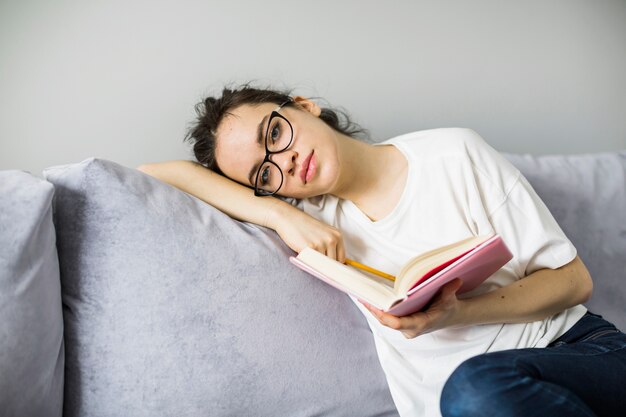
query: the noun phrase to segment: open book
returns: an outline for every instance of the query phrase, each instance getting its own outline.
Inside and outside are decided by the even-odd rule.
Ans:
[[[421,310],[437,293],[442,286],[458,277],[464,281],[457,295],[473,289],[498,270],[512,258],[512,254],[498,235],[488,235],[469,238],[427,252],[410,259],[396,276],[392,286],[379,282],[370,275],[350,266],[341,263],[310,248],[306,248],[296,257],[290,257],[290,261],[300,268],[342,291],[396,316],[404,316]]]

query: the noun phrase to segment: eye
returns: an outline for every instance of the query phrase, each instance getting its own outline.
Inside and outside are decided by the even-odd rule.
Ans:
[[[264,166],[266,167],[263,167],[260,177],[260,182],[262,186],[264,186],[268,184],[270,179],[270,167],[268,166]]]
[[[279,123],[276,123],[271,130],[270,135],[272,142],[273,143],[274,143],[279,139],[280,135],[280,127]]]

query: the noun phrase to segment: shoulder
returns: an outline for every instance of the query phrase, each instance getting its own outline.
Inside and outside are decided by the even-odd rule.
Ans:
[[[424,130],[412,132],[391,138],[384,142],[386,144],[393,144],[402,149],[417,156],[432,158],[439,156],[444,157],[458,156],[459,157],[467,157],[475,153],[488,150],[490,147],[478,133],[471,129],[455,127],[453,128],[441,128]]]
[[[413,163],[431,170],[437,169],[445,171],[447,176],[452,172],[458,171],[466,176],[470,174],[483,184],[491,184],[502,190],[508,190],[520,175],[517,169],[474,130],[467,128],[439,128],[408,133],[388,140],[388,143],[392,143],[402,150]]]
[[[452,128],[441,128],[424,130],[412,132],[387,139],[384,143],[399,143],[414,146],[421,146],[438,145],[439,147],[452,146],[462,146],[465,144],[469,144],[473,146],[479,146],[485,142],[481,136],[473,130],[468,128],[463,128],[456,127]]]

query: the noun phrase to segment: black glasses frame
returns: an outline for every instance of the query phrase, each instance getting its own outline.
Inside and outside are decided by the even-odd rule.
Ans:
[[[276,194],[282,186],[284,179],[284,174],[278,165],[274,162],[270,160],[270,156],[276,154],[283,152],[289,148],[293,140],[293,127],[287,118],[278,112],[283,106],[293,101],[292,100],[288,100],[271,112],[265,134],[265,148],[266,154],[264,159],[256,173],[254,185],[254,196],[271,196]],[[276,151],[270,151],[268,145],[268,138],[272,120],[277,117],[278,117],[286,121],[289,126],[291,132],[291,136],[289,142],[283,149]],[[263,166],[267,162],[275,166],[280,174],[280,183],[277,189],[273,192],[269,192],[259,188],[257,185]]]

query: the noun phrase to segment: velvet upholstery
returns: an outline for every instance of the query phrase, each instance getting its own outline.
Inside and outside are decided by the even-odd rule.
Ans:
[[[286,259],[292,253],[271,230],[233,220],[195,198],[139,172],[108,161],[91,158],[80,163],[46,169],[44,175],[54,186],[22,171],[0,171],[0,415],[39,416],[66,416],[168,415],[177,416],[231,416],[396,415],[366,323],[352,303],[342,294],[291,266]],[[626,152],[609,152],[600,154],[535,156],[504,154],[526,176],[575,246],[594,278],[594,294],[587,306],[626,330]],[[50,208],[54,194],[54,225]]]
[[[60,279],[51,204],[54,192],[51,184],[23,171],[0,171],[0,416],[61,417],[63,398],[64,353]]]
[[[54,203],[62,281],[67,358],[64,415],[69,416],[293,416],[397,416],[365,319],[346,296],[289,264],[288,257],[292,253],[272,230],[234,220],[196,198],[140,172],[109,161],[91,158],[80,163],[48,168],[43,174],[56,188]]]

